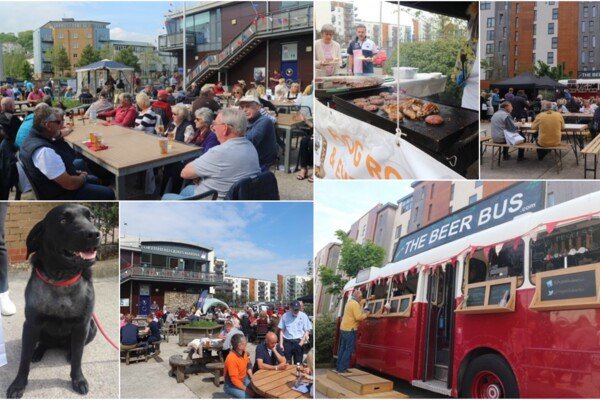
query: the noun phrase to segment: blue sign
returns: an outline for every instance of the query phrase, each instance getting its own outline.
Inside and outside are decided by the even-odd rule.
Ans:
[[[394,262],[408,258],[439,246],[490,228],[509,221],[521,214],[538,211],[544,207],[544,183],[540,181],[531,181],[518,183],[503,191],[496,194],[489,198],[484,199],[404,237],[400,241],[396,249],[393,260]]]

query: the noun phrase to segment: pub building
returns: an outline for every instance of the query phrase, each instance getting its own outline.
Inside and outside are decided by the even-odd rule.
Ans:
[[[137,315],[148,315],[154,300],[162,310],[165,304],[172,311],[176,311],[179,306],[188,310],[197,300],[201,292],[207,289],[210,297],[223,285],[226,268],[225,260],[217,259],[213,249],[195,244],[161,240],[128,240],[121,238],[122,243],[120,251],[120,280],[121,284],[120,307],[120,313],[131,313]]]

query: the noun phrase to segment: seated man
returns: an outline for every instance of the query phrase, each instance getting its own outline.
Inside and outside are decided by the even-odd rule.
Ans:
[[[221,107],[218,102],[214,100],[215,94],[213,90],[213,85],[209,84],[205,84],[200,91],[200,95],[192,104],[192,114],[197,110],[205,107],[208,108],[214,112],[218,112]]]
[[[17,134],[22,122],[18,117],[14,115],[15,111],[15,103],[13,97],[3,97],[0,103],[0,126],[4,132],[5,138],[0,137],[0,141],[6,138],[12,143],[14,143],[16,138]]]
[[[243,178],[257,176],[260,172],[257,150],[244,137],[247,123],[243,113],[239,109],[228,108],[220,111],[212,127],[220,143],[195,160],[187,164],[183,169],[180,176],[184,179],[199,180],[198,184],[186,186],[179,195],[168,193],[163,196],[162,200],[171,200],[184,198],[212,190],[216,190],[220,199],[224,199],[232,185]]]
[[[285,370],[287,367],[287,363],[285,358],[283,349],[278,345],[278,339],[276,334],[272,332],[268,332],[263,343],[259,344],[256,348],[256,352],[255,363],[253,369],[253,373],[260,369],[269,370]]]
[[[542,109],[541,113],[537,115],[532,125],[532,130],[538,130],[537,144],[542,147],[553,147],[561,145],[562,132],[565,128],[565,124],[563,116],[557,112],[551,110],[551,102],[547,101],[542,101]],[[537,149],[538,160],[542,160],[549,151],[547,150]]]
[[[276,162],[278,151],[278,147],[277,143],[274,123],[266,116],[261,114],[261,103],[256,97],[250,96],[245,96],[239,100],[239,107],[243,110],[248,122],[246,137],[254,146],[258,153],[261,171],[265,171]]]
[[[33,125],[34,112],[28,114],[24,119],[17,133],[15,141],[15,147],[20,148],[22,144],[25,139],[29,134]],[[52,105],[50,96],[45,96],[44,100],[34,108],[51,107]]]
[[[125,325],[120,328],[120,342],[123,347],[130,348],[138,347],[140,341],[139,334],[138,326],[133,324],[133,317],[130,313],[125,316]]]
[[[131,95],[127,93],[122,93],[120,96],[120,103],[119,107],[110,111],[106,111],[98,114],[98,117],[114,117],[112,124],[127,127],[134,128],[137,115],[137,109],[133,104],[133,100]]]
[[[108,93],[105,91],[100,91],[98,100],[90,105],[90,107],[86,111],[84,116],[89,117],[92,111],[96,111],[97,115],[101,113],[113,110],[113,106],[112,102],[108,100]]]
[[[253,398],[254,394],[251,388],[252,366],[246,348],[247,342],[243,334],[235,334],[231,340],[231,350],[226,359],[224,365],[224,392],[235,398]]]
[[[147,335],[147,343],[150,345],[161,340],[160,329],[158,322],[155,320],[155,316],[153,314],[149,314],[146,318],[147,326],[144,331]],[[154,349],[150,349],[150,353],[154,353]]]
[[[173,115],[171,105],[167,101],[169,94],[167,90],[159,90],[157,94],[158,100],[152,104],[151,109],[161,116],[163,125],[166,128],[173,120]]]
[[[491,135],[493,143],[507,143],[505,137],[504,130],[517,133],[518,129],[511,115],[513,107],[510,101],[505,101],[500,104],[499,110],[491,117]],[[506,160],[510,159],[509,150],[508,146],[502,149],[503,155],[503,159]],[[524,160],[524,149],[518,149],[518,160]]]
[[[33,126],[28,137],[24,141],[19,155],[33,187],[35,187],[41,199],[50,200],[115,200],[113,189],[96,184],[97,178],[91,176],[76,167],[77,154],[62,138],[62,111],[51,107],[35,107]]]

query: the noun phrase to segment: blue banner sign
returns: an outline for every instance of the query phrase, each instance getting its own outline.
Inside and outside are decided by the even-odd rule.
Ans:
[[[544,183],[540,181],[531,181],[517,184],[501,192],[496,193],[492,197],[486,198],[402,238],[397,247],[393,258],[394,262],[408,258],[447,243],[490,228],[509,221],[521,214],[538,211],[544,207]]]

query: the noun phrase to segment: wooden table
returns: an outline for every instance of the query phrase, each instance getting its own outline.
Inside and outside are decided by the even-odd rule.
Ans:
[[[289,113],[291,109],[299,106],[294,102],[296,101],[282,101],[274,100],[270,102],[277,108],[285,108],[288,113]]]
[[[285,142],[284,161],[284,165],[286,173],[290,173],[290,163],[291,141],[291,130],[300,126],[304,125],[304,121],[294,119],[294,114],[282,114],[280,113],[277,117],[277,127],[283,129],[285,132]]]
[[[285,371],[266,370],[260,370],[253,374],[252,383],[251,381],[252,387],[259,397],[266,398],[283,398],[287,399],[304,398],[308,399],[312,397],[311,392],[304,394],[292,389],[292,388],[297,380],[296,371],[296,367],[289,367]]]
[[[127,190],[125,183],[126,176],[158,167],[198,157],[202,154],[202,148],[174,141],[167,155],[162,155],[159,146],[159,136],[115,125],[105,126],[99,123],[95,125],[86,124],[84,127],[76,117],[74,131],[64,139],[73,146],[75,150],[115,175],[116,181],[116,196],[119,201],[127,198],[126,194]],[[91,131],[103,134],[103,141],[109,148],[101,151],[95,152],[87,148],[82,142],[89,140],[89,135]]]
[[[584,113],[564,113],[562,114],[563,118],[571,118],[588,119],[592,119],[593,117],[593,112],[592,114]]]
[[[15,101],[14,103],[16,107],[20,107],[18,108],[22,109],[24,105],[25,106],[29,107],[30,102],[28,101]]]
[[[576,160],[578,166],[578,155],[577,148],[582,149],[584,145],[583,137],[588,134],[587,130],[589,126],[586,124],[565,124],[565,127],[562,133],[566,138],[568,144],[572,147]],[[532,123],[517,123],[517,126],[521,131],[526,130],[532,130]]]

